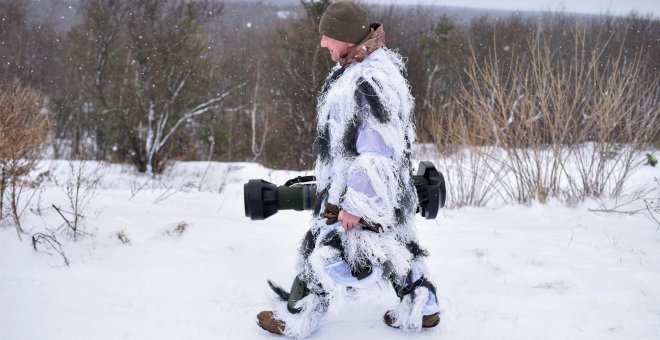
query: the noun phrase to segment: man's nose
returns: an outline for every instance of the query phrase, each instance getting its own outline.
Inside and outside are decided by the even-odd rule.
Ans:
[[[320,42],[320,46],[324,48],[326,47],[326,43],[325,45],[326,41],[325,36],[322,36]]]

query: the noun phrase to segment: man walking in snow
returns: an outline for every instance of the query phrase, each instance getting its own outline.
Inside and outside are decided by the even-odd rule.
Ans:
[[[320,20],[321,47],[327,48],[333,61],[338,62],[322,87],[317,108],[318,134],[314,147],[317,157],[315,171],[318,192],[314,218],[300,248],[296,277],[290,292],[268,282],[280,299],[272,311],[263,311],[257,315],[258,325],[271,332],[299,338],[305,337],[314,332],[333,299],[340,298],[347,290],[376,289],[375,284],[383,278],[389,280],[401,301],[396,308],[385,313],[383,320],[387,325],[409,331],[436,326],[440,319],[435,287],[428,279],[422,262],[427,253],[418,243],[415,231],[414,220],[418,202],[411,172],[411,147],[415,139],[413,119],[413,102],[408,83],[404,77],[405,68],[401,55],[384,47],[384,30],[381,24],[370,24],[365,9],[349,1],[338,1],[329,6]]]

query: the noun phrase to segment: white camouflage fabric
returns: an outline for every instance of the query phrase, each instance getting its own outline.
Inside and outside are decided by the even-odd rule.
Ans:
[[[421,328],[422,316],[439,312],[434,288],[427,277],[422,258],[427,254],[417,243],[414,220],[418,202],[411,176],[411,147],[415,139],[413,117],[414,101],[404,75],[405,69],[400,54],[383,47],[372,52],[361,62],[342,67],[338,65],[333,69],[322,90],[318,105],[318,136],[315,146],[318,156],[315,168],[318,194],[317,209],[309,231],[303,241],[297,267],[298,276],[304,281],[312,292],[295,304],[302,312],[295,314],[288,312],[285,302],[279,302],[274,310],[275,316],[286,323],[285,335],[300,338],[305,337],[314,331],[325,314],[331,301],[343,298],[349,286],[353,296],[361,289],[373,289],[381,279],[389,280],[401,296],[401,303],[394,311],[395,326],[407,331],[415,331]],[[343,232],[340,221],[330,225],[317,214],[326,201],[382,227],[381,233],[358,228]],[[365,267],[371,267],[371,275],[359,280],[350,273]]]

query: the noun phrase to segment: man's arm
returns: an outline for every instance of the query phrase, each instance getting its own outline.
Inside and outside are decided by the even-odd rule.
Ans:
[[[362,123],[359,127],[356,148],[358,156],[365,153],[370,153],[376,156],[386,157],[391,159],[393,153],[391,149],[387,147],[383,139],[379,134],[366,124]],[[375,197],[376,193],[367,175],[362,171],[356,169],[350,173],[347,183],[347,188],[371,198]],[[347,200],[341,203],[341,210],[337,220],[342,221],[342,225],[345,230],[349,230],[357,225],[362,216],[358,216],[355,212],[357,211]]]

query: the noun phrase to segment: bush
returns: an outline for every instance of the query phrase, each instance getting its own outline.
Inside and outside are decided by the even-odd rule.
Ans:
[[[501,64],[495,51],[482,64],[474,54],[466,72],[469,81],[459,90],[453,93],[448,101],[435,115],[435,138],[441,150],[462,150],[469,148],[479,155],[470,157],[470,168],[480,168],[480,172],[471,172],[474,180],[460,182],[476,185],[490,183],[505,201],[527,203],[534,200],[544,202],[552,196],[572,203],[587,197],[616,196],[622,193],[623,185],[633,170],[640,165],[643,158],[642,148],[656,140],[660,121],[660,109],[658,105],[659,81],[658,73],[644,73],[641,51],[629,61],[618,58],[604,58],[604,51],[611,47],[605,42],[588,51],[584,29],[576,27],[569,38],[574,47],[569,63],[554,53],[556,49],[541,31],[537,31],[526,49],[513,52],[509,63]],[[476,198],[456,197],[456,204],[472,203]],[[479,190],[467,187],[459,192],[471,195]]]
[[[33,177],[32,172],[35,168],[45,146],[48,141],[48,135],[51,125],[47,109],[47,102],[46,97],[32,88],[24,86],[17,82],[0,86],[0,220],[9,214],[13,219],[13,223],[20,238],[23,231],[20,221],[21,216],[26,207],[43,180],[44,176]],[[21,199],[26,194],[28,199]]]

